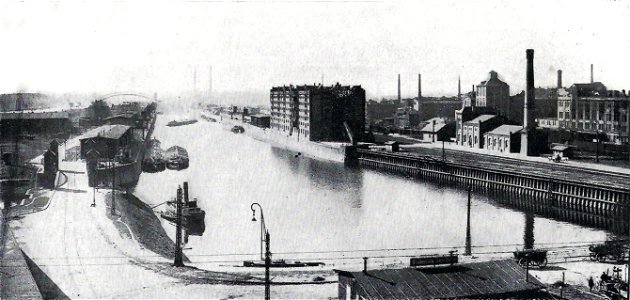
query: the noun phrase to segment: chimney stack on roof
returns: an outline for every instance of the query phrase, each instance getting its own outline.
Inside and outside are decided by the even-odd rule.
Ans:
[[[557,77],[557,88],[562,88],[562,70],[558,70],[557,73],[558,74]]]
[[[368,257],[363,257],[364,262],[364,266],[363,271],[365,273],[367,273],[367,263]]]

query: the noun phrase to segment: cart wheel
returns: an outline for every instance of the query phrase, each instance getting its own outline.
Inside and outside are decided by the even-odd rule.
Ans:
[[[598,253],[596,257],[596,260],[599,262],[605,262],[606,260],[606,255],[604,254]]]
[[[524,258],[519,259],[518,263],[521,267],[525,268],[527,267],[527,263],[529,262],[527,258],[523,257]]]
[[[547,266],[548,261],[547,258],[544,258],[542,262],[539,263],[539,267],[543,268]]]
[[[536,260],[531,260],[530,263],[531,266],[538,267],[540,266],[540,261]]]

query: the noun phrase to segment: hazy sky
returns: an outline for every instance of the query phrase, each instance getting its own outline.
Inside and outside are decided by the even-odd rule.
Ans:
[[[535,48],[536,86],[555,86],[557,69],[563,69],[564,84],[589,81],[590,62],[595,65],[595,79],[614,89],[630,89],[630,1],[601,1],[582,3],[568,2],[448,1],[401,2],[208,2],[204,1],[132,2],[61,1],[53,2],[8,1],[0,4],[0,93],[20,90],[58,92],[77,91],[137,91],[146,93],[187,91],[193,89],[193,70],[197,67],[197,87],[206,91],[209,85],[209,69],[212,65],[214,92],[244,91],[264,94],[274,85],[320,82],[323,74],[325,83],[361,84],[370,96],[396,95],[396,74],[401,73],[403,96],[417,96],[417,74],[422,73],[424,95],[456,94],[457,78],[461,74],[463,91],[469,91],[472,84],[485,79],[489,70],[496,70],[510,85],[512,95],[523,89],[525,74],[525,48]]]

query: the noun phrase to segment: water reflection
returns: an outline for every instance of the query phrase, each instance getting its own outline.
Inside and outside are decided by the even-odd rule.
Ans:
[[[311,189],[335,191],[336,192],[344,192],[344,199],[354,208],[360,208],[362,204],[361,197],[361,191],[363,187],[363,177],[360,169],[353,168],[349,168],[340,163],[328,162],[312,159],[303,155],[303,154],[276,147],[270,147],[273,158],[278,162],[287,166],[293,175],[295,175],[307,178]]]
[[[531,212],[526,212],[525,215],[524,237],[524,249],[534,249],[534,240],[535,242],[534,233],[534,214]]]

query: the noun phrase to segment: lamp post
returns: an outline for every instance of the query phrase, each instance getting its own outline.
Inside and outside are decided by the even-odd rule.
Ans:
[[[265,224],[263,211],[262,206],[258,203],[252,203],[250,207],[252,211],[252,220],[253,222],[257,221],[255,217],[255,210],[256,212],[255,206],[257,206],[258,207],[260,211],[261,227],[260,239],[261,239],[260,249],[260,254],[261,260],[265,261],[264,252],[264,244],[266,240],[265,235],[266,237],[266,228]]]

